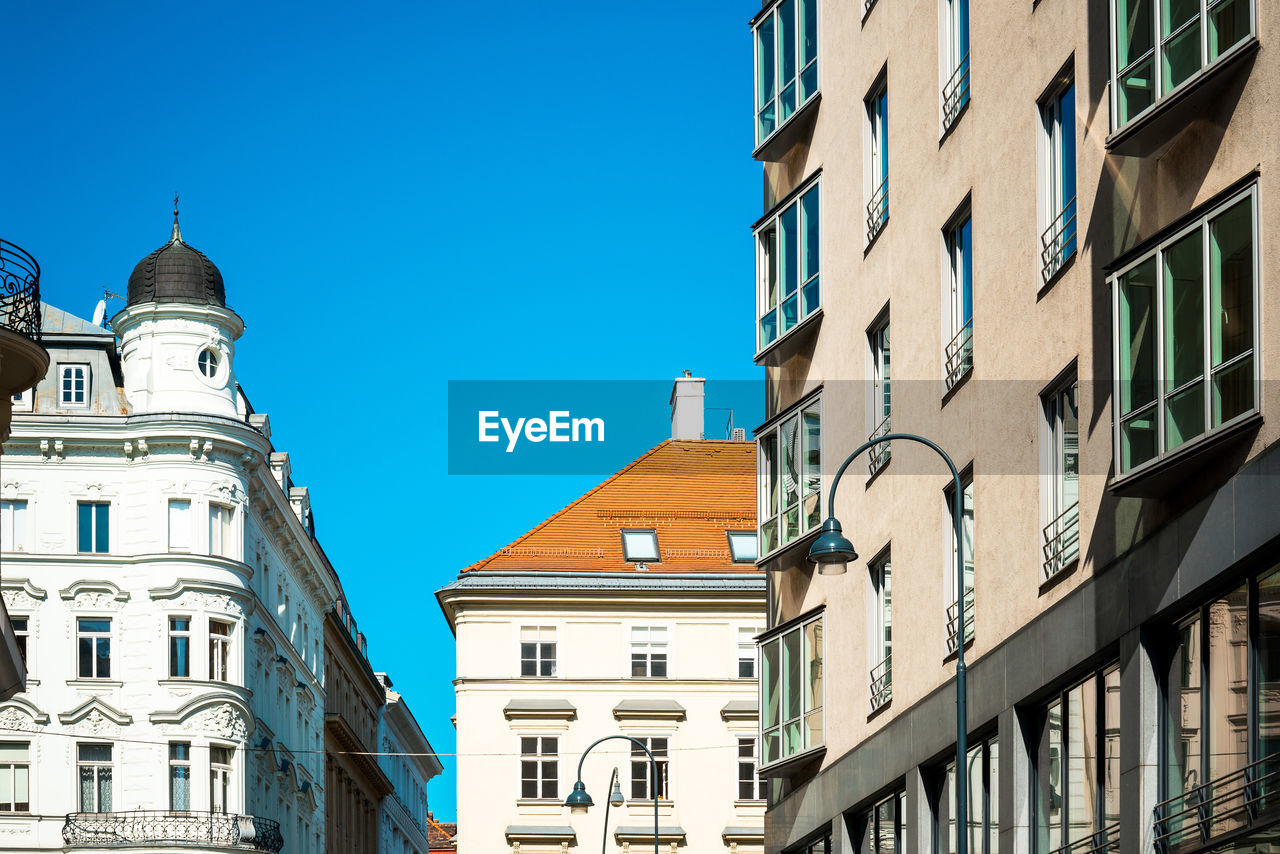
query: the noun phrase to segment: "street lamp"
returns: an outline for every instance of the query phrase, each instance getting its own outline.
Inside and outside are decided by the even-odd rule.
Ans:
[[[585,759],[592,749],[603,742],[616,739],[627,740],[640,747],[649,758],[652,773],[651,788],[654,807],[654,854],[659,854],[659,775],[656,760],[650,749],[642,742],[632,737],[623,735],[610,735],[593,742],[582,754],[579,760],[577,779],[573,785],[573,790],[566,799],[565,804],[573,814],[585,814],[594,803],[585,789],[585,785],[582,781],[582,769]],[[612,788],[607,805],[620,806],[624,801],[617,779],[617,770],[615,767]],[[606,808],[606,843],[607,841],[607,806]]]
[[[955,678],[957,714],[956,802],[957,840],[956,854],[968,854],[968,796],[966,678],[966,668],[964,656],[965,620],[964,602],[963,517],[964,492],[957,468],[948,454],[935,443],[921,436],[907,433],[892,433],[869,440],[861,445],[842,463],[831,483],[828,505],[828,515],[821,528],[821,533],[811,546],[808,556],[817,566],[819,573],[829,575],[842,574],[847,571],[847,564],[858,558],[852,543],[844,536],[834,512],[835,492],[841,477],[852,462],[865,451],[881,443],[898,439],[920,443],[932,449],[945,461],[954,480],[953,524],[956,547],[956,592],[958,620],[956,673]]]

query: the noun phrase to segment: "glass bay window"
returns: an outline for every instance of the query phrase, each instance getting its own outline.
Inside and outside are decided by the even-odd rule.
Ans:
[[[757,18],[754,25],[756,109],[756,141],[759,146],[818,91],[818,0],[783,0]]]
[[[816,183],[764,221],[756,230],[758,292],[757,296],[758,332],[757,350],[762,351],[793,329],[820,307],[819,265],[820,259],[819,239],[820,234],[819,187]]]
[[[825,741],[823,709],[824,697],[823,668],[823,615],[818,614],[772,634],[761,641],[762,678],[760,683],[762,763],[766,765],[823,745]]]
[[[821,525],[821,400],[816,399],[798,408],[774,425],[757,436],[759,474],[758,493],[759,542],[762,556],[766,556]]]

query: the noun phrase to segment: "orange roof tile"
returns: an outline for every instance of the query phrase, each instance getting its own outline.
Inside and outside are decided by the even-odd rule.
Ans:
[[[636,571],[634,565],[623,558],[621,531],[625,529],[654,529],[657,535],[661,561],[647,564],[649,572],[755,572],[754,564],[733,563],[729,550],[726,531],[755,531],[755,446],[753,442],[701,440],[666,440],[499,552],[468,567],[467,571]]]

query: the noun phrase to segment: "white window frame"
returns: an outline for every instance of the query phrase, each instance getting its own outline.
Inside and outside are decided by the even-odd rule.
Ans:
[[[887,307],[867,331],[869,370],[871,380],[868,404],[868,421],[873,427],[868,437],[868,441],[888,434],[891,429],[891,369],[890,314]],[[876,474],[891,458],[891,442],[885,442],[874,446],[868,450],[868,474]]]
[[[236,624],[228,620],[210,618],[208,622],[209,656],[209,680],[228,683],[233,682],[233,660],[231,655]],[[216,631],[215,627],[226,631]]]
[[[821,91],[821,65],[820,61],[822,26],[822,4],[816,0],[792,0],[794,39],[789,47],[794,53],[795,76],[789,80],[795,88],[795,105],[786,118],[781,118],[782,91],[786,89],[781,73],[782,38],[778,15],[785,2],[777,2],[754,18],[752,26],[753,62],[753,121],[757,149],[778,134]],[[773,127],[766,133],[762,133],[761,116],[766,110],[761,97],[761,48],[761,29],[767,24],[771,26],[773,49],[772,95]],[[804,62],[801,2],[812,3],[814,16],[814,55],[808,62]],[[803,74],[811,65],[814,71],[811,91],[803,91],[802,82]]]
[[[942,131],[944,135],[953,127],[971,101],[971,62],[972,8],[970,0],[940,0],[940,39],[939,44],[940,84],[940,116]],[[962,5],[964,11],[962,28],[960,10]]]
[[[1109,5],[1111,24],[1109,48],[1111,128],[1115,132],[1160,109],[1170,96],[1189,85],[1209,71],[1247,48],[1256,40],[1258,32],[1257,9],[1255,0],[1243,0],[1248,4],[1250,32],[1213,60],[1209,60],[1208,31],[1207,21],[1210,7],[1219,8],[1232,0],[1200,0],[1200,9],[1195,19],[1200,35],[1200,67],[1186,79],[1167,91],[1164,90],[1164,45],[1190,29],[1192,22],[1187,22],[1169,37],[1161,37],[1163,4],[1157,0],[1150,0],[1152,47],[1123,68],[1118,67],[1119,41],[1119,18],[1116,0],[1110,0]],[[1119,109],[1121,82],[1126,70],[1135,69],[1149,58],[1152,63],[1150,78],[1154,91],[1151,105],[1130,117],[1127,121],[1121,122]]]
[[[944,279],[946,290],[948,324],[946,330],[943,367],[945,383],[948,390],[956,386],[973,368],[973,353],[974,337],[973,322],[976,309],[974,294],[973,255],[973,218],[970,202],[966,201],[943,229],[943,243],[945,252]],[[965,269],[965,248],[960,237],[967,223],[968,227],[968,270]],[[968,316],[966,320],[965,294],[968,289]]]
[[[3,551],[9,553],[27,552],[29,548],[29,521],[30,507],[27,499],[5,499],[0,502],[0,539],[3,543]]]
[[[822,446],[822,395],[815,395],[794,406],[757,435],[758,495],[758,540],[762,561],[821,527],[826,481],[822,468],[824,453]],[[784,436],[788,425],[793,426],[796,445],[796,494],[794,504],[787,501],[783,460]],[[817,448],[812,448],[803,423],[805,415],[817,415]],[[789,536],[788,512],[795,509],[795,531]],[[770,461],[763,449],[771,443],[775,449],[770,472]],[[806,456],[817,454],[816,466],[806,466]],[[777,485],[776,508],[773,502],[772,485]],[[772,529],[774,545],[768,548]]]
[[[971,465],[959,472],[963,492],[963,507],[962,530],[964,542],[968,554],[965,569],[966,590],[964,599],[965,615],[965,644],[971,643],[975,633],[976,602],[975,587],[975,511],[973,470]],[[955,654],[958,626],[956,583],[956,541],[953,520],[954,484],[949,482],[944,491],[944,503],[948,545],[944,582],[947,656]]]
[[[174,741],[169,743],[169,752],[167,766],[167,793],[170,811],[179,812],[186,812],[192,810],[193,785],[191,751],[193,747],[189,741]],[[181,807],[176,804],[174,798],[174,792],[175,772],[182,769],[186,770],[187,802],[185,807]],[[186,758],[174,756],[174,747],[186,747]]]
[[[631,802],[653,800],[654,784],[653,776],[654,770],[647,753],[634,744],[630,744],[630,754],[628,788]],[[659,780],[657,801],[662,802],[672,802],[670,769],[671,737],[668,733],[660,735],[633,735],[652,752]],[[659,741],[663,742],[659,747],[654,743]],[[644,770],[638,774],[642,765]],[[637,790],[637,784],[643,787]]]
[[[771,211],[753,230],[756,247],[756,327],[757,354],[775,346],[820,311],[822,304],[822,262],[823,220],[820,176],[815,176],[804,183],[781,204]],[[810,254],[806,245],[806,228],[813,213],[806,211],[806,204],[817,211],[817,265],[808,265]],[[793,218],[796,236],[792,259],[783,258],[781,231],[788,217]],[[784,270],[778,265],[780,260],[793,267],[796,286],[794,293],[786,294]],[[784,329],[784,303],[795,300],[795,320]],[[764,332],[767,318],[771,318],[772,337],[767,339]],[[811,301],[805,292],[811,287],[817,294]],[[813,266],[813,272],[808,276],[806,266]]]
[[[209,798],[211,813],[231,813],[235,811],[232,801],[234,793],[232,785],[234,777],[235,749],[229,745],[211,744],[209,748],[209,777],[210,781]],[[216,761],[217,751],[225,751],[225,761]]]
[[[233,558],[234,544],[234,533],[235,507],[217,502],[209,502],[209,536],[210,554],[214,556]]]
[[[892,697],[892,643],[891,639],[892,619],[892,570],[891,551],[886,548],[868,564],[868,668],[870,683],[870,707],[872,712],[889,703]]]
[[[864,100],[864,136],[868,157],[864,183],[864,190],[866,218],[866,243],[870,245],[887,223],[889,216],[889,151],[887,109],[887,68]]]
[[[727,531],[726,536],[732,563],[755,564],[759,557],[757,531],[750,531]],[[737,542],[749,538],[751,551],[748,555],[741,552]]]
[[[1113,457],[1118,480],[1123,480],[1159,465],[1171,456],[1200,445],[1261,412],[1260,307],[1261,282],[1259,206],[1257,184],[1253,183],[1196,217],[1195,221],[1160,239],[1154,247],[1109,275],[1112,303],[1113,385]],[[1167,448],[1165,404],[1167,398],[1188,385],[1175,390],[1166,388],[1165,286],[1162,259],[1166,248],[1198,230],[1202,231],[1202,279],[1204,287],[1203,374],[1200,379],[1205,389],[1205,431],[1171,449]],[[1214,368],[1212,364],[1211,282],[1210,221],[1247,198],[1251,202],[1253,279],[1252,300],[1252,345],[1247,354],[1241,354]],[[1129,271],[1154,258],[1157,275],[1155,320],[1155,400],[1126,413],[1120,412],[1121,401],[1120,281]],[[1212,381],[1214,376],[1247,358],[1253,361],[1253,406],[1219,425],[1212,426]],[[1156,455],[1143,462],[1125,469],[1121,443],[1121,424],[1153,406],[1156,423]]]
[[[1078,561],[1079,549],[1079,398],[1076,370],[1074,364],[1066,374],[1054,382],[1041,396],[1041,520],[1043,557],[1041,581],[1048,581]],[[1074,441],[1067,435],[1065,426],[1074,417],[1076,428]],[[1074,482],[1074,496],[1068,484]],[[1074,473],[1070,461],[1074,455]]]
[[[75,663],[73,670],[77,675],[76,679],[112,679],[114,646],[113,641],[114,620],[108,615],[77,614],[72,617],[76,622],[76,641],[74,649]],[[80,672],[79,653],[80,641],[83,639],[90,640],[92,649],[90,675],[85,675]],[[98,645],[104,639],[108,645],[108,674],[98,674]],[[109,628],[105,631],[83,630],[80,626],[80,620],[106,621]]]
[[[557,676],[558,662],[557,627],[544,625],[528,626],[521,625],[519,629],[518,645],[520,666],[520,678],[552,678]],[[524,666],[527,661],[533,664],[534,673],[526,675]],[[549,669],[550,673],[543,673],[543,669]],[[531,651],[526,647],[534,647]],[[549,664],[549,668],[543,667]]]
[[[186,553],[191,551],[192,531],[191,515],[192,503],[191,499],[168,499],[168,552]]]
[[[670,628],[665,625],[646,625],[633,625],[630,629],[629,657],[631,678],[670,678]],[[637,656],[642,657],[644,673],[636,673]],[[659,669],[663,670],[661,674],[654,673]],[[657,656],[662,656],[662,660],[657,662]]]
[[[76,514],[75,522],[77,554],[110,554],[113,537],[111,529],[111,501],[98,499],[99,500],[77,500],[75,510]],[[89,528],[90,550],[86,551],[79,551],[79,544],[81,531],[80,508],[89,505],[92,509],[89,514]],[[98,533],[100,529],[99,514],[97,509],[100,505],[106,507],[107,549],[103,551],[97,551]]]
[[[768,767],[825,746],[825,646],[823,626],[824,612],[818,611],[772,631],[758,642],[761,648],[759,690],[760,728],[763,766]],[[782,661],[787,639],[794,634],[798,636],[796,643],[800,656],[801,685],[789,686],[784,682],[788,669]],[[771,682],[770,647],[774,649],[774,667],[778,669],[778,706],[776,710],[771,708],[767,694]],[[814,674],[812,670],[816,662],[821,689],[820,705],[806,703],[809,684]],[[798,716],[789,714],[787,707],[791,691],[800,691]],[[787,750],[787,731],[792,724],[799,727],[799,744]],[[820,741],[813,741],[809,724],[814,717],[820,721],[822,737]],[[820,648],[815,662],[810,660],[814,654],[810,648],[810,635],[815,637]],[[771,735],[777,739],[778,755],[774,756],[768,747]]]
[[[1070,164],[1078,185],[1079,132],[1074,102],[1075,80],[1073,71],[1069,67],[1058,75],[1038,102],[1039,128],[1040,196],[1039,218],[1042,283],[1048,283],[1078,251],[1079,239],[1077,191],[1075,185],[1066,190],[1064,145],[1068,138],[1064,134],[1064,125],[1069,119],[1071,150],[1077,162]],[[1070,91],[1073,97],[1069,116],[1064,114],[1062,99]]]
[[[635,564],[661,563],[661,549],[655,529],[641,529],[625,528],[620,531],[624,561]],[[633,553],[632,548],[633,542],[636,546],[648,541],[652,541],[652,551],[645,548],[639,548]]]
[[[4,748],[20,748],[26,751],[25,762],[20,756],[0,757],[0,779],[7,777],[7,783],[10,796],[7,802],[0,802],[0,815],[19,815],[32,813],[32,797],[34,792],[31,756],[31,742],[11,741],[0,742]],[[19,769],[25,769],[26,801],[20,801],[17,797],[19,790]]]
[[[88,408],[91,400],[91,366],[87,363],[64,363],[59,365],[59,387],[58,397],[60,406],[64,408]],[[78,401],[74,400],[77,394],[82,398]]]
[[[114,793],[116,778],[115,767],[116,751],[111,743],[87,741],[76,743],[76,772],[73,779],[75,790],[74,802],[79,807],[78,812],[112,812],[114,807]],[[93,809],[88,809],[82,799],[83,791],[81,784],[82,769],[92,769],[93,787]],[[82,747],[106,747],[110,755],[109,760],[82,760],[80,752]],[[104,806],[99,797],[99,786],[102,769],[107,769],[109,777],[109,787],[108,792],[111,803],[105,804],[106,810],[99,809]]]
[[[530,733],[520,735],[520,799],[524,801],[533,800],[558,800],[560,796],[560,736]],[[525,783],[533,782],[535,794],[529,796],[525,791]],[[530,746],[529,742],[533,742],[534,752],[525,750]],[[526,773],[532,769],[534,775],[529,777]],[[549,783],[551,792],[547,794]]]
[[[30,412],[34,411],[34,406],[35,388],[33,387],[12,395],[12,410],[15,412]]]
[[[751,736],[737,736],[737,801],[766,801],[768,796],[769,780],[759,774],[759,739],[757,735]],[[744,796],[744,786],[746,791]]]

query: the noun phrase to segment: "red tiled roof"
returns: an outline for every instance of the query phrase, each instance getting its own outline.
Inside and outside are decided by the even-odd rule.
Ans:
[[[649,572],[718,572],[755,571],[754,564],[732,563],[726,531],[755,531],[755,444],[741,441],[665,441],[500,551],[463,571],[635,571],[634,565],[623,558],[621,531],[625,529],[654,529],[657,535],[661,561],[647,564]]]
[[[429,819],[427,829],[428,843],[430,852],[441,851],[456,851],[456,843],[452,841],[457,832],[457,823],[442,823]]]

